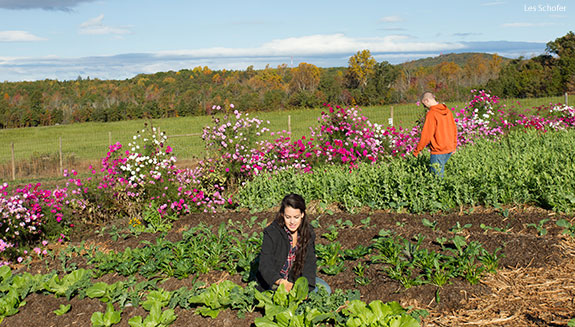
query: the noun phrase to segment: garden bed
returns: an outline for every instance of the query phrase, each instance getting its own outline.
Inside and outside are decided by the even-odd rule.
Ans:
[[[312,215],[320,225],[316,228],[317,244],[329,244],[328,240],[321,236],[335,226],[338,231],[337,240],[346,250],[361,245],[368,246],[381,229],[393,231],[397,236],[413,241],[414,237],[423,238],[420,246],[431,250],[439,248],[434,240],[459,225],[458,233],[468,242],[477,241],[490,253],[499,249],[499,268],[496,273],[484,273],[479,283],[473,285],[461,278],[456,278],[440,288],[431,284],[417,285],[407,288],[381,272],[382,264],[369,262],[368,257],[345,261],[345,270],[335,275],[318,274],[334,289],[358,289],[364,302],[379,300],[384,302],[397,301],[405,308],[428,310],[429,316],[423,319],[422,326],[452,326],[475,325],[504,326],[565,326],[575,313],[575,305],[572,300],[575,290],[572,272],[575,265],[575,244],[556,223],[560,219],[570,219],[559,214],[530,207],[513,207],[493,209],[471,208],[447,214],[405,214],[374,211],[351,214],[312,206]],[[96,299],[55,297],[54,295],[32,294],[25,299],[26,303],[16,315],[5,318],[1,326],[89,326],[92,313],[106,310],[106,304]],[[248,232],[261,231],[260,223],[265,220],[270,223],[274,216],[273,212],[263,213],[233,212],[215,214],[209,213],[189,215],[175,222],[166,239],[175,242],[182,238],[182,232],[202,222],[215,227],[230,220],[245,222],[256,215],[256,224],[250,226]],[[142,240],[155,241],[157,234],[123,235],[113,241],[110,227],[99,233],[100,226],[78,226],[77,233],[73,234],[71,244],[93,244],[110,251],[122,251],[128,247],[134,248],[143,246]],[[184,310],[176,307],[177,318],[170,326],[251,326],[255,318],[263,315],[259,310],[239,318],[236,311],[224,310],[215,319],[203,317],[194,313],[194,309]],[[47,262],[35,261],[28,265],[14,269],[14,273],[27,271],[33,274],[57,270],[60,264],[56,259]],[[200,280],[210,284],[226,279],[245,286],[239,275],[231,275],[222,270],[196,276]],[[191,277],[185,279],[165,278],[157,285],[173,292],[183,286],[190,287],[193,281]],[[354,268],[360,261],[369,264],[365,274],[369,281],[366,285],[356,284]],[[119,326],[128,326],[128,320],[135,315],[145,315],[143,307],[125,307]],[[114,282],[125,278],[116,274],[105,274],[98,281]],[[71,304],[71,310],[60,317],[53,313],[62,304]],[[83,260],[77,260],[78,267],[92,269]],[[422,224],[424,218],[434,226]],[[542,224],[543,219],[550,219]],[[145,279],[138,275],[139,280]]]

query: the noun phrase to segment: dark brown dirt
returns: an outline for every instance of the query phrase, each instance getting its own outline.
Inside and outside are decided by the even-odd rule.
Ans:
[[[337,240],[346,248],[353,248],[360,244],[368,245],[381,229],[388,229],[405,238],[411,239],[418,234],[425,237],[422,246],[437,249],[438,245],[433,242],[437,237],[450,235],[449,229],[457,225],[472,224],[461,233],[469,240],[479,241],[489,252],[501,248],[499,253],[505,256],[500,260],[500,269],[507,272],[519,269],[537,269],[552,270],[557,269],[573,255],[563,251],[559,245],[564,238],[561,234],[562,229],[555,224],[558,219],[567,218],[544,210],[526,207],[513,208],[507,211],[473,208],[447,214],[421,215],[383,212],[341,213],[313,212],[309,215],[318,220],[321,226],[316,229],[317,243],[328,243],[322,236],[328,226],[349,220],[354,226],[341,228]],[[404,306],[429,310],[434,320],[424,321],[424,326],[455,326],[459,324],[446,324],[436,317],[453,315],[456,311],[463,316],[472,298],[474,308],[481,306],[477,302],[494,296],[499,292],[484,282],[472,286],[466,281],[457,279],[439,289],[440,303],[435,302],[437,287],[430,285],[416,286],[406,289],[383,274],[375,263],[366,270],[371,283],[364,286],[355,285],[353,267],[357,263],[347,261],[345,271],[335,276],[319,275],[334,289],[358,289],[364,301],[368,302],[378,299],[384,301],[398,301]],[[74,298],[70,301],[50,295],[34,294],[26,298],[26,303],[16,315],[6,318],[0,325],[8,327],[37,326],[42,327],[91,326],[90,317],[94,311],[105,311],[105,304],[97,300]],[[174,222],[173,230],[167,235],[168,240],[175,241],[181,238],[181,232],[201,222],[215,227],[230,220],[243,221],[257,215],[257,223],[265,219],[270,223],[274,216],[273,212],[263,213],[233,212],[213,214],[194,214]],[[251,326],[255,317],[261,316],[260,312],[251,313],[241,320],[234,311],[226,310],[215,319],[201,317],[192,310],[176,309],[177,319],[171,326]],[[77,244],[82,241],[93,243],[112,250],[121,250],[127,247],[138,247],[142,240],[154,241],[158,235],[143,234],[139,236],[113,241],[108,233],[95,233],[97,226],[80,226],[74,234],[71,244]],[[227,278],[241,285],[240,277],[221,272],[215,272],[198,278],[211,284]],[[546,322],[527,318],[543,316],[534,310],[517,324],[508,321],[504,326],[547,326]],[[126,307],[123,311],[120,326],[128,326],[128,320],[135,315],[145,314],[142,308]],[[183,286],[190,286],[191,279],[169,279],[161,286],[168,290],[175,290]],[[540,236],[535,228],[526,225],[537,224],[543,219],[551,219],[545,225],[549,234]],[[45,263],[36,263],[20,269],[35,273],[47,271]],[[66,302],[72,305],[71,311],[61,317],[51,312]],[[437,222],[436,231],[422,224],[422,218]],[[566,323],[570,317],[555,317],[547,315],[547,319]],[[110,282],[122,279],[122,276],[108,275],[101,279]],[[365,226],[360,221],[370,217],[369,225]],[[256,224],[252,229],[256,231],[261,228]],[[498,278],[496,274],[485,278]],[[502,312],[508,309],[501,307]]]

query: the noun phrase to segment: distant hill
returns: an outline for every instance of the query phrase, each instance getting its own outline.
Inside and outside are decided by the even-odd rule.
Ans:
[[[480,55],[486,60],[491,60],[493,54],[484,53],[471,52],[467,53],[456,53],[442,54],[438,56],[433,57],[429,57],[411,61],[400,64],[397,66],[406,66],[411,68],[426,67],[435,66],[444,62],[453,62],[458,65],[463,67],[470,58],[476,55]],[[512,60],[505,57],[499,57],[502,58],[502,63]]]

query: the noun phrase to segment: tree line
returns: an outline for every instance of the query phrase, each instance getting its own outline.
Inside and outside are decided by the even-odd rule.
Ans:
[[[435,92],[442,101],[468,101],[470,88],[484,88],[501,97],[533,97],[557,95],[575,90],[575,35],[570,32],[564,36],[548,43],[545,54],[532,58],[509,59],[482,53],[448,54],[434,58],[393,65],[385,61],[377,62],[368,50],[359,51],[349,59],[347,67],[321,68],[309,63],[300,63],[296,68],[283,65],[256,70],[251,66],[244,70],[215,70],[205,67],[149,74],[141,74],[127,80],[104,80],[87,78],[67,81],[47,80],[28,82],[0,82],[0,128],[39,126],[95,121],[102,122],[147,118],[159,118],[210,114],[214,105],[234,105],[242,110],[253,111],[319,107],[324,103],[366,106],[416,101],[422,92],[429,90]]]

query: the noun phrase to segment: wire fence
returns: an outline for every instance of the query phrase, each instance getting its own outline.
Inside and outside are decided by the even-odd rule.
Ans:
[[[90,166],[100,168],[101,158],[105,157],[111,144],[118,142],[124,145],[129,142],[134,133],[120,135],[110,132],[102,135],[92,135],[82,139],[78,139],[72,136],[63,136],[48,138],[28,138],[16,139],[8,144],[3,144],[0,159],[0,180],[4,181],[9,180],[32,179],[62,177],[65,171],[88,171]],[[192,134],[168,135],[169,140],[174,150],[174,154],[177,158],[189,161],[203,156],[203,153],[197,153],[203,146],[203,141],[199,133]]]

